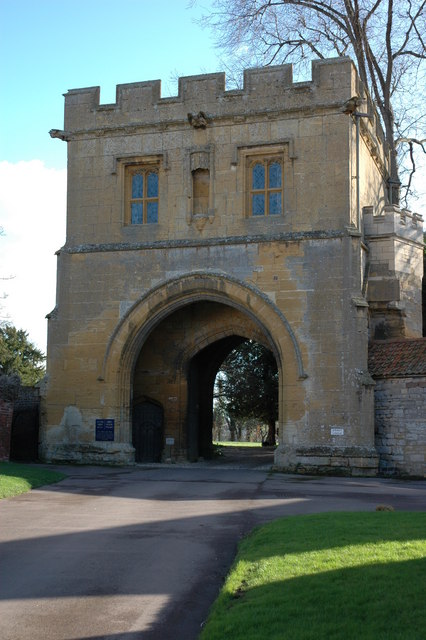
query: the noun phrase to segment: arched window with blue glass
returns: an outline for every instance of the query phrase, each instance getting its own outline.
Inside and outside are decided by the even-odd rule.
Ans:
[[[128,192],[128,219],[132,225],[158,223],[159,195],[159,180],[158,167],[128,167],[128,180],[127,184]]]
[[[250,214],[255,217],[260,216],[266,216],[281,215],[283,211],[283,166],[280,158],[259,158],[250,161],[249,168],[249,201]]]

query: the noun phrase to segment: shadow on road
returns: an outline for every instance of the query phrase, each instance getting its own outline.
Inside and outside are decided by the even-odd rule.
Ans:
[[[269,474],[256,468],[274,454],[269,449],[253,449],[245,458],[238,449],[225,454],[220,468],[200,465],[114,468],[108,467],[56,467],[68,474],[68,478],[57,484],[5,501],[1,504],[0,559],[4,580],[0,581],[0,636],[12,640],[68,640],[72,638],[98,640],[158,640],[195,639],[233,559],[238,541],[254,526],[281,516],[337,510],[373,510],[379,502],[391,503],[395,508],[424,510],[425,500],[424,484],[365,479],[314,478],[308,481],[280,474]],[[145,607],[154,612],[150,619],[143,619]],[[55,635],[56,625],[61,625],[61,636]],[[46,619],[50,624],[51,635],[46,633]],[[242,468],[237,464],[243,457],[246,461]],[[249,458],[254,467],[245,467]]]

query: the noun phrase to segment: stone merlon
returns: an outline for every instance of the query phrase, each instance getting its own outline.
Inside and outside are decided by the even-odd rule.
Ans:
[[[312,66],[312,81],[294,83],[292,65],[287,65],[245,70],[243,90],[225,90],[225,73],[204,74],[179,78],[178,96],[161,98],[161,80],[118,85],[116,91],[116,104],[100,105],[100,86],[70,90],[65,95],[66,112],[65,131],[81,130],[82,122],[85,129],[155,122],[186,121],[188,112],[198,113],[201,109],[211,118],[231,117],[240,114],[243,106],[246,112],[265,111],[265,104],[269,112],[318,107],[341,106],[355,94],[360,94],[359,80],[352,62],[348,57],[323,61],[313,61]]]

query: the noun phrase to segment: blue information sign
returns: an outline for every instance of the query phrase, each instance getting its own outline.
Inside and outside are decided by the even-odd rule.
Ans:
[[[114,441],[114,419],[96,419],[96,441]]]

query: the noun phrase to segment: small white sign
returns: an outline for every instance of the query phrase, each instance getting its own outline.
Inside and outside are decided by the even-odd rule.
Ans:
[[[166,437],[166,444],[167,446],[171,446],[174,445],[175,441],[176,440],[172,437]]]
[[[331,435],[344,435],[344,428],[331,428]]]

